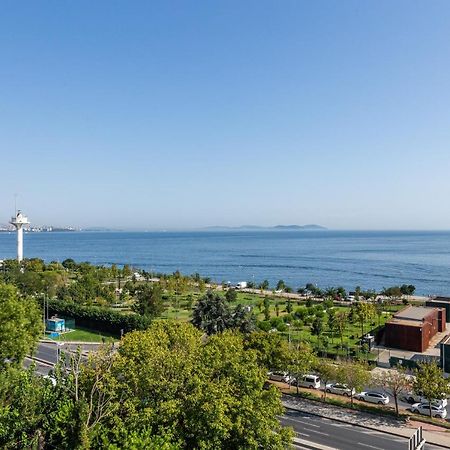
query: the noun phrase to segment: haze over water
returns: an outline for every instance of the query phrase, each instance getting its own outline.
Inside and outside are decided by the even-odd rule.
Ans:
[[[178,269],[185,274],[197,272],[218,282],[229,281],[254,280],[259,282],[267,278],[273,286],[279,278],[295,289],[309,282],[315,283],[321,287],[342,285],[349,290],[358,285],[366,289],[376,289],[404,283],[416,285],[418,294],[450,294],[450,232],[376,231],[290,231],[286,232],[266,231],[244,231],[206,232],[103,232],[29,233],[25,235],[25,258],[38,257],[48,262],[54,260],[61,261],[67,258],[99,264],[127,264],[150,271],[172,272]],[[14,258],[16,250],[15,233],[0,233],[0,258]]]

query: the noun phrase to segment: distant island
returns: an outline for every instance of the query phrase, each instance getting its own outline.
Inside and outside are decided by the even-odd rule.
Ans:
[[[269,230],[280,231],[290,231],[305,230],[305,231],[312,230],[327,230],[327,228],[320,225],[314,224],[309,224],[305,225],[279,225],[268,227],[253,225],[244,225],[235,227],[227,226],[211,226],[203,228],[203,230],[217,231],[236,230],[258,230],[265,231]]]

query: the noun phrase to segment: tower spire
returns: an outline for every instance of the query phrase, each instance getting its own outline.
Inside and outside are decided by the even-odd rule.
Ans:
[[[24,215],[22,213],[20,210],[16,210],[15,215],[11,219],[10,223],[16,228],[17,232],[17,259],[20,263],[23,259],[23,226],[29,224],[28,218]]]

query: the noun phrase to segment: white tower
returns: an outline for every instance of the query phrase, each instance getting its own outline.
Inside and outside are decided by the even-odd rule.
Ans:
[[[22,214],[21,210],[18,210],[15,217],[12,217],[10,223],[16,228],[17,232],[17,259],[20,263],[23,259],[23,226],[29,224],[28,218]]]

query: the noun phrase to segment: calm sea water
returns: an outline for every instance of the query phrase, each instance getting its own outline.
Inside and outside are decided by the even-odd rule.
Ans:
[[[99,264],[128,264],[151,271],[170,272],[178,270],[186,274],[197,272],[214,280],[234,282],[253,279],[258,282],[266,278],[273,284],[280,278],[295,288],[309,282],[315,283],[321,287],[341,285],[350,290],[357,286],[375,289],[405,283],[416,285],[418,294],[450,294],[450,232],[365,232],[343,231],[290,231],[286,232],[268,231],[248,231],[228,232],[103,232],[27,233],[24,237],[24,252],[26,257],[39,257],[48,262],[52,260],[62,261],[67,258]],[[0,233],[0,258],[15,258],[15,233]]]

